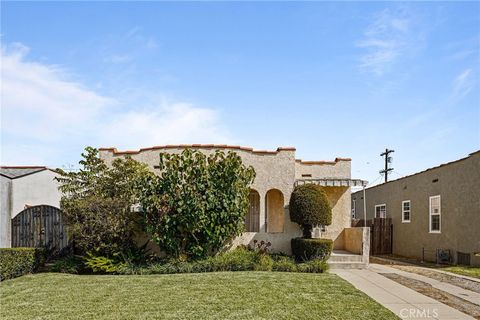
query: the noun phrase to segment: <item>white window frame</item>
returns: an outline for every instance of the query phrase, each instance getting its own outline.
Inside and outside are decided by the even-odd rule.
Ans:
[[[383,217],[377,217],[377,207],[381,207],[384,206],[385,208],[385,216],[383,218],[386,218],[387,217],[387,213],[386,204],[377,204],[379,205],[375,205],[374,219],[375,218],[381,218]]]
[[[352,219],[356,219],[356,199],[353,199],[352,204],[352,209],[351,216],[352,214]]]
[[[441,233],[441,197],[440,195],[436,195],[434,196],[430,196],[429,199],[429,233],[437,233],[437,234]],[[432,230],[432,216],[434,215],[438,215],[439,217],[439,230]],[[439,212],[434,214],[432,212],[432,199],[434,199],[437,198],[439,199]]]
[[[409,200],[406,200],[402,201],[402,206],[401,210],[402,214],[402,223],[410,223],[411,221],[411,201]],[[409,203],[409,210],[405,210],[404,205],[405,203]],[[405,219],[405,215],[404,215],[407,211],[409,215],[409,220]]]

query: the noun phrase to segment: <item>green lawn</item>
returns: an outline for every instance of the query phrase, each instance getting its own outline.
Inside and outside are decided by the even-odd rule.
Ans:
[[[5,281],[0,284],[0,318],[5,319],[208,319],[382,319],[397,319],[395,315],[343,280],[332,274],[316,274],[269,272],[227,272],[219,273],[185,274],[138,276],[83,276],[47,273],[36,274]]]
[[[458,266],[451,266],[453,267],[448,267],[440,269],[442,270],[462,275],[478,278],[480,279],[480,267],[476,267]]]

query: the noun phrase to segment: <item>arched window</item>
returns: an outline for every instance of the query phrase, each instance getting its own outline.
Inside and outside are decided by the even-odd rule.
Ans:
[[[260,197],[259,193],[255,190],[251,189],[249,197],[250,204],[249,209],[249,211],[246,216],[245,221],[245,231],[248,232],[257,232],[259,231],[260,213]]]
[[[276,189],[272,189],[267,192],[265,201],[266,205],[266,216],[267,232],[272,233],[280,233],[284,232],[285,217],[284,208],[284,198],[282,192]]]

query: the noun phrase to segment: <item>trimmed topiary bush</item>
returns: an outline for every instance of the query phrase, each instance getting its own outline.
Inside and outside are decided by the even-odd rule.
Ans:
[[[45,260],[45,250],[42,248],[26,248],[20,247],[18,248],[0,248],[0,281],[17,277],[35,271]]]
[[[330,239],[313,239],[297,238],[293,238],[291,241],[292,252],[295,257],[296,261],[306,261],[315,259],[319,259],[326,260],[330,255],[333,249],[333,241]]]
[[[324,191],[320,186],[312,184],[296,186],[292,193],[289,204],[290,220],[302,226],[304,238],[311,238],[312,234],[312,227],[320,225],[330,225],[332,222],[332,210],[328,199]]]

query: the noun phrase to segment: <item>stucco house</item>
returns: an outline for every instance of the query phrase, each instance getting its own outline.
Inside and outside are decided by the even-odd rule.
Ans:
[[[375,217],[380,218],[392,218],[393,230],[393,254],[428,261],[437,261],[449,255],[453,263],[480,266],[480,149],[464,158],[447,163],[407,176],[365,189],[366,213],[367,220]],[[352,194],[352,216],[359,219],[363,219],[364,215],[363,203],[364,199],[363,190]]]
[[[44,205],[48,205],[59,208],[60,204],[61,194],[58,189],[58,183],[55,179],[58,175],[55,171],[43,166],[0,166],[0,173],[0,248],[11,247],[11,220],[21,212],[28,206]]]
[[[158,172],[159,154],[163,152],[174,153],[180,153],[186,148],[196,149],[207,154],[220,150],[236,152],[242,159],[244,164],[253,167],[256,172],[256,179],[251,187],[250,200],[250,209],[246,219],[246,232],[234,241],[233,246],[244,244],[251,244],[254,240],[271,242],[273,251],[291,253],[290,239],[302,236],[302,232],[298,225],[290,221],[288,209],[288,205],[291,193],[296,184],[313,183],[318,184],[324,187],[333,208],[333,223],[329,226],[319,227],[314,230],[314,237],[330,238],[334,240],[334,250],[343,250],[360,255],[366,253],[366,258],[361,257],[360,261],[368,260],[368,252],[363,246],[369,244],[369,240],[364,238],[370,235],[364,228],[350,228],[350,191],[352,186],[363,185],[365,181],[351,179],[351,159],[337,158],[332,161],[305,161],[295,158],[296,149],[291,147],[281,147],[271,151],[254,149],[245,147],[224,145],[174,145],[158,146],[132,151],[119,151],[114,148],[100,148],[100,157],[108,164],[118,157],[130,156],[134,159],[147,164],[153,172]]]

